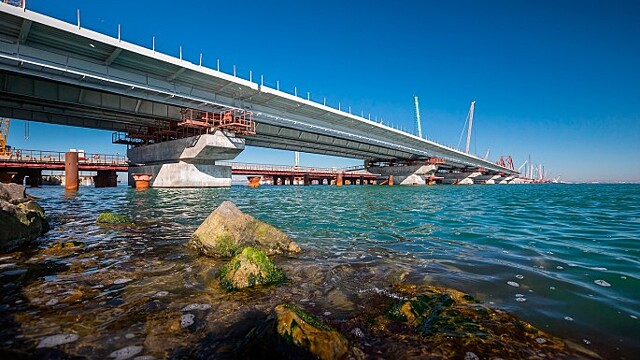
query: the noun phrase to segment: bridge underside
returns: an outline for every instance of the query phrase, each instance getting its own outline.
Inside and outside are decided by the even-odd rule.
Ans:
[[[171,123],[179,122],[182,107],[84,87],[80,84],[74,85],[14,73],[0,69],[0,116],[47,123],[122,132],[146,132],[148,128],[169,128]],[[374,159],[385,160],[418,158],[409,153],[356,141],[294,128],[279,124],[262,123],[257,119],[258,124],[255,135],[246,137],[246,145],[362,159]]]
[[[259,84],[160,53],[39,14],[0,4],[0,116],[57,124],[132,133],[147,133],[152,129],[170,129],[181,120],[181,110],[190,109],[212,112],[229,109],[251,112],[257,125],[256,134],[246,137],[246,145],[380,161],[428,159],[434,157],[446,160],[447,166],[463,169],[483,167],[488,173],[517,173],[485,160],[388,127],[373,121]]]

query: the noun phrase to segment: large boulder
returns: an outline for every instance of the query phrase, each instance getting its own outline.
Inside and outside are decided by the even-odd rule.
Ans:
[[[26,194],[26,190],[24,186],[16,184],[10,183],[12,184],[0,184],[0,200],[4,200],[15,205],[16,204],[27,201]]]
[[[10,251],[27,242],[32,240],[45,233],[49,230],[49,225],[44,215],[44,210],[35,202],[26,198],[24,186],[15,184],[0,184],[0,251],[4,252]]]
[[[219,275],[221,286],[230,291],[258,285],[268,285],[281,283],[285,281],[286,277],[284,273],[274,265],[264,252],[247,246],[240,254],[235,256],[226,264],[222,268]]]
[[[190,243],[192,247],[208,256],[217,257],[231,257],[237,254],[245,247],[253,247],[263,251],[268,255],[288,253],[297,253],[301,251],[299,246],[284,233],[276,228],[240,211],[232,202],[226,201],[208,216],[191,237]]]

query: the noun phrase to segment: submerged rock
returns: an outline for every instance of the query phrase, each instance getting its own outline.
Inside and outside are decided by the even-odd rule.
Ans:
[[[589,358],[598,356],[583,349],[571,348],[562,340],[545,333],[505,312],[483,306],[469,296],[452,289],[443,289],[429,286],[401,285],[395,288],[399,293],[406,295],[406,299],[394,300],[387,308],[383,315],[375,315],[375,310],[365,315],[368,320],[360,319],[357,323],[369,322],[373,336],[386,338],[390,341],[414,342],[420,345],[420,353],[435,358],[455,359],[500,358]],[[399,349],[389,348],[387,354],[398,353]],[[538,341],[542,337],[546,341]],[[385,306],[378,303],[377,307]]]
[[[244,248],[248,246],[256,248],[263,251],[268,255],[287,253],[297,253],[301,251],[299,246],[294,242],[283,232],[242,212],[231,202],[225,201],[214,211],[207,218],[198,228],[191,237],[190,243],[192,247],[206,255],[214,257],[231,257],[237,254]]]
[[[73,342],[79,339],[79,336],[76,334],[57,334],[59,335],[54,335],[43,338],[38,344],[37,348],[45,348],[52,347]]]
[[[56,256],[68,255],[73,253],[82,248],[86,245],[82,242],[74,241],[68,241],[66,242],[59,242],[52,245],[42,251],[42,253],[47,255]]]
[[[126,347],[112,352],[109,356],[111,358],[115,358],[115,360],[123,360],[128,359],[136,355],[142,351],[143,350],[142,346],[131,345]]]
[[[264,285],[277,284],[286,281],[286,275],[278,268],[272,262],[263,251],[248,247],[243,249],[241,253],[233,257],[228,263],[224,265],[220,271],[219,277],[221,286],[229,291],[259,285]]]
[[[240,353],[244,356],[256,358],[306,359],[316,358],[321,360],[336,359],[345,359],[349,354],[349,342],[344,336],[311,314],[294,305],[283,304],[275,307],[264,323],[255,328],[247,337]]]
[[[44,210],[35,202],[26,198],[24,186],[13,184],[0,184],[0,251],[10,251],[27,242],[35,239],[49,230],[49,225],[44,215]]]
[[[135,222],[134,221],[125,216],[117,214],[111,213],[103,213],[98,216],[96,223],[101,224],[132,224]]]
[[[288,342],[298,347],[304,348],[319,359],[339,359],[345,357],[348,352],[348,342],[345,337],[315,317],[296,306],[292,305],[279,305],[274,310],[272,315],[277,325],[277,333]]]

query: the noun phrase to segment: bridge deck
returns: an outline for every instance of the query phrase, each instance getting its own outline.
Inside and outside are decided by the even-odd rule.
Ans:
[[[293,150],[372,160],[443,158],[451,165],[483,167],[490,171],[514,174],[518,172],[480,158],[389,127],[371,120],[269,87],[252,79],[244,79],[164,54],[40,14],[0,3],[0,80],[7,87],[0,92],[0,116],[96,128],[126,131],[136,127],[142,128],[180,120],[180,109],[189,108],[214,111],[224,108],[239,108],[252,111],[257,124],[256,135],[247,137],[247,145]]]

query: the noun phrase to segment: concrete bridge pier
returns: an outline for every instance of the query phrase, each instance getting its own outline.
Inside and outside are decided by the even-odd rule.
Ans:
[[[474,178],[473,179],[474,183],[477,184],[495,184],[497,179],[501,179],[501,176],[497,174],[490,175],[486,174],[488,175],[481,175]]]
[[[438,174],[443,177],[442,183],[445,184],[473,185],[474,183],[474,179],[483,174],[480,172],[475,172],[462,171],[458,172],[444,173]]]
[[[430,164],[426,165],[409,165],[387,166],[369,166],[365,169],[374,174],[379,174],[381,178],[387,179],[392,176],[394,184],[405,185],[426,185],[427,181],[426,179],[434,174],[438,169],[437,165]]]
[[[507,177],[502,177],[498,180],[500,181],[496,181],[497,184],[509,184],[513,179],[514,181],[515,176],[505,176]]]
[[[129,169],[129,185],[136,185],[131,174],[152,174],[151,187],[165,187],[169,188],[192,187],[231,187],[232,171],[231,166],[221,165],[216,165],[215,162],[221,160],[233,160],[246,146],[243,138],[235,137],[235,135],[218,130],[212,134],[207,134],[147,145],[139,146],[128,150],[127,155],[132,165]]]

